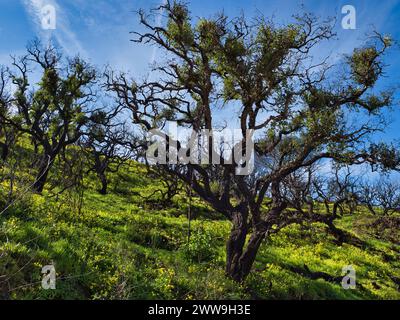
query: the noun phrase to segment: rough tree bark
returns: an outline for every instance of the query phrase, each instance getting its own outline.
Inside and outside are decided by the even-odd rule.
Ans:
[[[38,172],[36,176],[35,181],[32,187],[34,191],[38,193],[42,193],[47,180],[48,175],[55,157],[53,156],[47,156],[49,157],[44,157],[39,167]]]
[[[105,195],[107,194],[108,184],[108,182],[106,176],[104,172],[100,172],[99,171],[98,176],[101,182],[101,186],[102,186],[100,190],[99,191],[100,194]]]

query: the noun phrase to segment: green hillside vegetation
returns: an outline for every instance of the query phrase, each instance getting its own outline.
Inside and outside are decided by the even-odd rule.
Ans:
[[[353,240],[338,247],[334,238],[327,233],[324,225],[316,223],[306,228],[298,224],[292,225],[273,236],[261,247],[251,274],[241,286],[224,276],[226,239],[229,235],[230,223],[222,218],[211,220],[211,209],[195,196],[192,201],[191,237],[188,243],[188,196],[183,191],[174,198],[170,208],[156,209],[157,193],[145,201],[146,197],[162,186],[160,181],[148,178],[145,166],[130,161],[117,172],[109,175],[110,182],[109,195],[100,195],[98,179],[93,175],[84,178],[82,202],[77,190],[71,189],[55,197],[55,190],[45,190],[42,195],[25,192],[23,187],[19,185],[17,201],[0,217],[0,294],[1,298],[27,299],[259,299],[400,299],[400,239],[398,226],[380,223],[382,218],[374,217],[361,207],[356,215],[346,215],[335,224],[350,233]],[[41,288],[41,267],[48,264],[54,264],[57,272],[56,290],[45,290]],[[352,265],[357,271],[357,289],[345,290],[341,287],[342,269],[344,265]],[[0,190],[0,204],[5,199],[8,181],[4,181]],[[396,217],[391,217],[392,222],[398,221]]]

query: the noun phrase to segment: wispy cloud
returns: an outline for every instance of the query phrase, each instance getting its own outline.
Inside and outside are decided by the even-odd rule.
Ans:
[[[158,53],[158,46],[154,46],[150,59],[150,64],[154,64],[155,60],[156,61]],[[163,11],[161,8],[160,11],[157,15],[155,24],[157,25],[155,26],[161,27],[163,18]],[[160,6],[164,6],[167,4],[167,0],[163,0],[160,2]]]
[[[67,55],[74,55],[79,54],[82,56],[87,57],[87,53],[79,41],[76,35],[72,30],[66,13],[56,0],[22,0],[23,5],[33,21],[37,29],[37,31],[42,41],[48,43],[54,39]],[[46,5],[52,5],[56,10],[56,30],[46,30],[42,29],[41,22],[42,18],[41,13],[41,9]]]

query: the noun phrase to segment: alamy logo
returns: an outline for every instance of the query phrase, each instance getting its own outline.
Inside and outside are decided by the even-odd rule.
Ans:
[[[150,145],[146,152],[146,159],[151,164],[213,164],[217,165],[224,164],[235,164],[235,175],[248,175],[254,170],[254,151],[253,130],[247,130],[244,137],[241,129],[224,129],[219,131],[206,129],[195,131],[185,128],[178,129],[176,122],[170,122],[166,133],[158,129],[150,130],[147,137]]]
[[[344,276],[341,283],[343,289],[347,290],[350,289],[355,289],[356,287],[356,272],[353,266],[349,265],[348,266],[344,266],[342,269],[342,275],[344,275]]]
[[[356,29],[356,10],[354,6],[350,5],[346,5],[342,7],[342,14],[345,15],[342,19],[342,23],[341,24],[343,29],[348,29],[352,30]]]
[[[46,290],[52,289],[52,290],[56,289],[56,273],[54,265],[47,265],[42,267],[41,273],[43,274],[42,283],[42,288]]]
[[[42,7],[40,11],[41,23],[42,29],[47,30],[52,30],[56,29],[56,10],[54,6],[49,4]]]

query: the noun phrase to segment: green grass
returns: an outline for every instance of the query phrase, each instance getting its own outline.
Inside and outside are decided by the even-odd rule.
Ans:
[[[93,177],[86,179],[83,205],[79,214],[75,195],[67,192],[58,199],[45,192],[43,196],[29,194],[19,201],[7,211],[7,217],[0,217],[0,298],[25,299],[250,299],[254,298],[271,299],[400,299],[399,284],[395,282],[400,278],[400,245],[374,236],[366,225],[373,219],[366,213],[345,217],[336,224],[364,242],[363,248],[350,244],[336,245],[333,238],[326,233],[323,225],[315,224],[308,228],[296,225],[285,228],[262,245],[252,272],[245,283],[241,286],[224,277],[225,244],[231,224],[217,216],[218,220],[210,220],[212,210],[198,199],[194,199],[194,211],[197,217],[192,223],[192,241],[187,243],[188,222],[186,217],[188,200],[184,194],[176,197],[174,206],[161,210],[152,210],[139,195],[149,195],[157,186],[157,181],[147,179],[143,168],[136,164],[111,176],[110,193],[104,197],[96,192],[98,185]],[[342,266],[353,265],[357,273],[357,286],[355,290],[344,290],[339,282],[332,282],[321,279],[314,280],[293,270],[306,265],[313,272],[324,272],[333,276],[341,276]],[[57,272],[57,290],[42,290],[41,285],[41,267],[48,264],[54,264]]]

